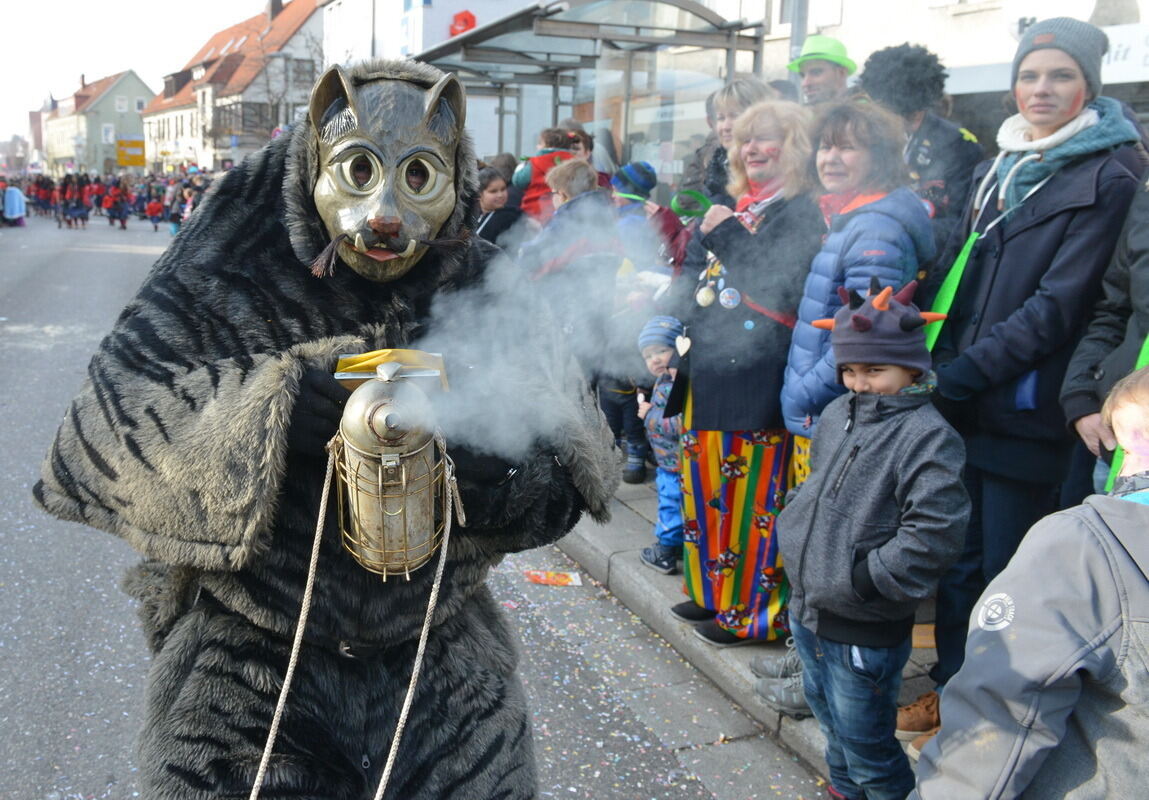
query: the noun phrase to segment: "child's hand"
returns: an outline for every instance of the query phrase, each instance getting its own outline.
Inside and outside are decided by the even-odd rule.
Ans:
[[[637,415],[640,419],[645,419],[646,415],[652,406],[652,404],[646,401],[645,395],[640,391],[637,395],[638,408]]]

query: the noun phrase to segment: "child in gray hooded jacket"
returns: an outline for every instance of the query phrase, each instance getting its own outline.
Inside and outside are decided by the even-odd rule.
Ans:
[[[777,520],[780,544],[792,591],[790,599],[791,629],[803,667],[803,692],[826,737],[831,796],[856,800],[902,800],[914,787],[913,771],[895,736],[898,696],[903,668],[909,657],[916,606],[932,592],[938,578],[960,553],[969,512],[969,500],[960,478],[965,458],[961,439],[930,403],[934,384],[923,326],[941,315],[923,314],[910,302],[916,285],[911,283],[898,292],[873,286],[867,299],[851,291],[833,320],[818,320],[819,327],[832,327],[832,342],[839,378],[849,391],[826,407],[812,443],[811,476],[791,498]]]

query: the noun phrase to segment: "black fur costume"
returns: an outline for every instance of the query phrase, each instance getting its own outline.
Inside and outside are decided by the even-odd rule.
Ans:
[[[310,366],[331,370],[337,354],[409,345],[426,333],[433,298],[478,285],[494,248],[465,234],[474,188],[474,156],[465,135],[456,153],[456,210],[439,235],[465,244],[431,250],[402,279],[376,283],[337,263],[333,275],[316,279],[308,267],[329,242],[310,195],[315,179],[315,130],[306,121],[225,175],[156,265],[91,361],[86,382],[66,414],[34,494],[45,510],[122,536],[148,558],[124,583],[140,604],[154,658],[140,748],[143,795],[151,800],[248,797],[284,675],[299,610],[326,462],[289,451],[285,441],[301,373]],[[530,729],[511,636],[483,581],[503,553],[551,543],[572,527],[584,509],[602,520],[618,475],[609,434],[575,364],[542,325],[532,338],[536,361],[520,366],[518,391],[559,410],[560,422],[503,483],[460,480],[469,525],[456,528],[417,694],[386,798],[533,798],[536,784]],[[413,662],[435,565],[386,583],[361,568],[343,549],[332,512],[325,528],[311,618],[262,798],[372,798],[382,769]],[[413,62],[372,62],[349,72],[353,80],[400,79],[428,88],[443,74]]]

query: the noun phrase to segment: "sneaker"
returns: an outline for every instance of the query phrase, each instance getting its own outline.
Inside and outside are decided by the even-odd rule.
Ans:
[[[688,600],[670,607],[671,614],[683,622],[696,623],[713,620],[717,612],[698,605],[692,601]]]
[[[940,730],[940,727],[936,727],[931,730],[924,732],[914,739],[907,749],[907,755],[911,761],[917,763],[920,757],[922,750],[928,742],[934,738]]]
[[[640,559],[643,564],[658,572],[667,575],[677,574],[679,570],[678,566],[680,549],[656,544],[642,549]]]
[[[719,625],[716,620],[711,619],[696,624],[694,628],[694,635],[713,646],[722,648],[756,644],[761,643],[757,639],[740,637]]]
[[[779,712],[794,719],[801,719],[812,716],[812,712],[806,701],[804,690],[802,673],[782,678],[761,678],[755,682],[755,692],[767,705]]]
[[[783,678],[802,673],[803,665],[795,646],[793,638],[789,637],[786,641],[786,650],[782,653],[773,652],[755,656],[749,663],[750,670],[757,678]]]
[[[898,709],[895,735],[898,740],[912,742],[924,733],[936,730],[940,725],[939,702],[939,696],[936,691],[931,691],[921,695],[912,703]]]

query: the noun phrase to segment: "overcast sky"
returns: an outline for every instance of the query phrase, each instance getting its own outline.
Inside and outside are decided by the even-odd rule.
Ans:
[[[51,92],[58,99],[77,91],[81,73],[88,82],[132,68],[155,93],[162,89],[162,77],[180,69],[213,33],[264,11],[267,0],[194,0],[177,4],[160,0],[1,0],[4,35],[2,45],[4,68],[0,73],[0,141],[7,141],[15,134],[27,137],[27,113],[38,109]]]

